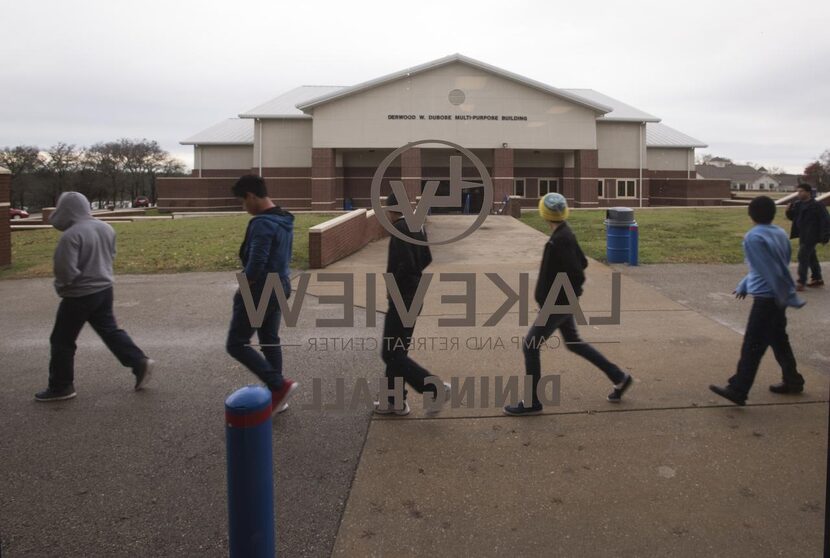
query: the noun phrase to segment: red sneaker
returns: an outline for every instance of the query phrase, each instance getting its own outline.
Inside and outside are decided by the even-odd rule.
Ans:
[[[285,379],[282,388],[278,390],[272,390],[272,416],[287,408],[287,401],[298,386],[298,383],[293,380]]]

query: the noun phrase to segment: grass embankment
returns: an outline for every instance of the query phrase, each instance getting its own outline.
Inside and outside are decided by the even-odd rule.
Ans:
[[[752,226],[745,207],[709,209],[698,208],[634,210],[640,236],[639,255],[641,263],[741,263],[743,259],[741,243],[744,234]],[[605,210],[580,210],[571,212],[569,222],[587,256],[602,261],[606,259],[606,234],[604,224]],[[548,234],[548,226],[535,211],[522,214],[522,222]],[[790,223],[784,216],[784,208],[778,208],[775,223],[789,232]],[[820,261],[830,261],[830,245],[819,245],[818,256]],[[797,248],[797,239],[793,243],[793,258],[795,259]]]
[[[117,233],[117,256],[115,262],[115,274],[172,273],[194,271],[231,271],[239,268],[238,249],[243,238],[249,217],[244,215],[234,216],[207,217],[111,223]],[[12,266],[0,271],[0,278],[49,277],[52,273],[52,256],[60,233],[53,229],[16,232],[12,233]],[[303,269],[308,268],[308,228],[333,217],[330,215],[296,214],[292,268]]]

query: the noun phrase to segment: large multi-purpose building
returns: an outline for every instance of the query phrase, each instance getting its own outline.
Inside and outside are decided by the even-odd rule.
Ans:
[[[538,196],[555,190],[565,195],[574,207],[718,204],[729,195],[728,181],[697,179],[694,150],[705,144],[662,123],[660,118],[591,89],[559,89],[457,54],[352,86],[301,86],[183,140],[194,149],[193,177],[161,180],[158,203],[162,209],[238,209],[229,192],[230,183],[239,175],[253,172],[265,177],[271,196],[283,206],[291,209],[326,210],[370,206],[370,183],[379,164],[392,151],[408,143],[426,139],[446,140],[470,150],[486,167],[493,180],[496,202],[517,195],[527,207],[535,204]],[[427,144],[405,151],[384,173],[384,194],[391,180],[402,180],[413,200],[428,180],[439,180],[443,189],[449,180],[449,156],[456,152],[445,145]],[[481,178],[472,163],[465,158],[462,172],[466,181]]]

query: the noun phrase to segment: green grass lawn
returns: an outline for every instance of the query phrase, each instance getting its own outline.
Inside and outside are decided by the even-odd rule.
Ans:
[[[117,256],[115,262],[115,273],[120,274],[157,273],[171,273],[191,271],[231,271],[239,268],[238,249],[243,238],[249,217],[244,215],[234,216],[210,217],[112,223],[117,233]],[[12,232],[12,266],[0,271],[0,278],[49,277],[52,273],[52,256],[60,233],[51,230]],[[308,268],[308,231],[310,227],[329,219],[332,215],[298,214],[295,221],[292,268],[303,269]]]
[[[745,207],[710,209],[699,208],[635,210],[635,218],[639,226],[640,243],[639,253],[640,263],[741,263],[743,259],[741,243],[744,234],[752,226]],[[605,210],[580,210],[571,212],[569,221],[586,255],[603,262],[606,258],[605,228],[603,224]],[[549,234],[549,227],[535,211],[523,213],[522,222]],[[779,207],[775,223],[789,232],[790,224],[785,218],[783,209]],[[830,245],[819,245],[818,256],[820,261],[830,261]],[[797,240],[793,244],[793,259],[796,255]]]

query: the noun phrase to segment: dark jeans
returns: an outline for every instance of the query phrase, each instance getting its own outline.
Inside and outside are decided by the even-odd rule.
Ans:
[[[390,304],[385,319],[383,332],[381,357],[386,366],[385,374],[388,379],[388,389],[394,389],[394,378],[400,377],[416,391],[420,393],[427,391],[436,394],[436,388],[432,384],[425,386],[425,379],[433,375],[408,356],[408,348],[415,327],[405,327],[397,310],[394,305]],[[389,397],[390,403],[394,403],[393,398]]]
[[[270,390],[278,390],[283,387],[284,379],[282,375],[282,354],[278,332],[281,313],[275,294],[271,295],[261,327],[255,328],[251,326],[241,294],[237,291],[233,299],[233,312],[226,343],[226,349],[229,354],[256,375]],[[250,346],[251,338],[256,330],[262,354]],[[260,297],[255,296],[254,300],[258,302]]]
[[[821,268],[816,253],[816,244],[808,244],[800,243],[797,256],[798,260],[798,281],[803,284],[807,284],[808,267],[810,271],[811,279],[816,280],[822,280]]]
[[[789,385],[804,385],[804,379],[797,371],[796,361],[791,348],[786,330],[786,309],[778,307],[773,298],[755,298],[749,317],[736,374],[729,379],[729,385],[745,397],[751,389],[761,360],[768,346],[772,347],[774,355],[782,370],[783,382]]]
[[[587,343],[582,341],[577,330],[575,321],[572,315],[558,314],[552,314],[543,326],[532,326],[524,340],[523,349],[525,361],[526,373],[533,377],[533,406],[540,404],[536,392],[541,375],[541,368],[540,349],[545,340],[558,329],[560,332],[568,350],[584,358],[599,368],[606,374],[613,384],[618,384],[624,380],[625,374],[619,367],[605,358],[602,354]]]
[[[51,355],[49,370],[49,388],[60,391],[74,383],[74,357],[76,350],[76,341],[85,323],[89,323],[108,348],[118,359],[123,366],[134,368],[147,356],[134,343],[125,331],[118,328],[113,312],[113,289],[111,288],[86,296],[74,298],[63,298],[59,305],[53,330],[50,337]]]

